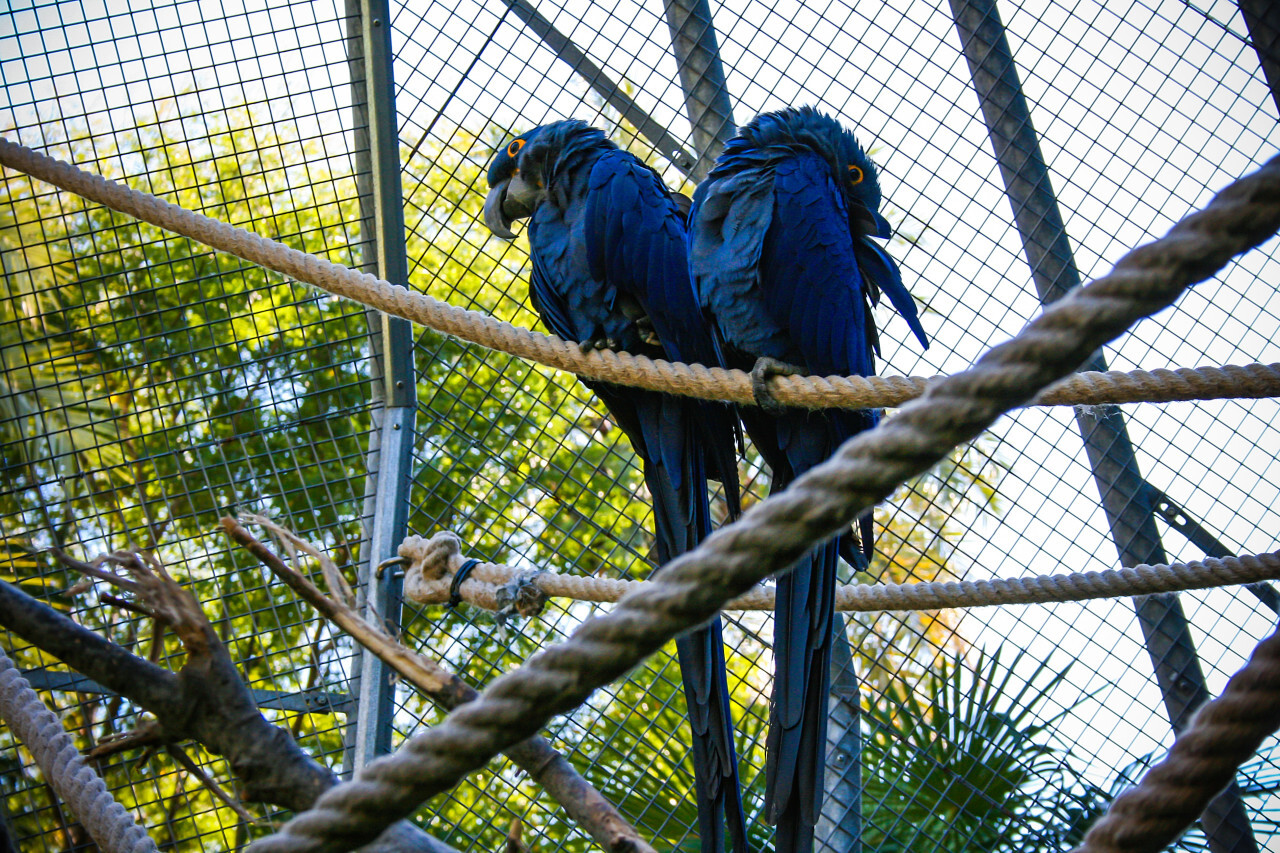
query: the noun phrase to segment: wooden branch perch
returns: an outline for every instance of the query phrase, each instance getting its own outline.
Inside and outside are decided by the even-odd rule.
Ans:
[[[88,567],[90,575],[136,595],[135,610],[144,611],[174,630],[184,643],[188,657],[177,673],[140,658],[7,583],[0,581],[0,625],[81,673],[140,706],[155,717],[124,738],[133,745],[151,747],[193,739],[212,753],[222,755],[242,784],[246,797],[300,812],[310,807],[323,791],[338,784],[339,778],[301,749],[286,730],[265,720],[229,655],[194,597],[144,555],[119,552],[88,564],[60,554],[60,559],[73,568]],[[454,853],[458,852],[404,820],[389,827],[377,840],[360,849],[365,853]],[[130,578],[103,569],[104,562],[125,568]],[[106,744],[103,749],[114,752],[120,744]]]
[[[231,538],[250,552],[321,614],[390,666],[442,709],[449,710],[473,700],[479,693],[438,662],[403,646],[352,609],[327,596],[304,577],[292,569],[234,519],[225,516],[220,522]],[[534,736],[506,750],[505,754],[546,790],[593,839],[611,853],[654,853],[653,849],[617,811],[615,807],[542,737]]]

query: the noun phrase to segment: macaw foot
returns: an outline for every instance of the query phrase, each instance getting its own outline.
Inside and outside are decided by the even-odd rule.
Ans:
[[[647,315],[639,318],[635,321],[635,327],[641,341],[649,346],[661,347],[661,342],[655,330],[649,317]]]
[[[752,391],[757,405],[767,413],[776,417],[786,413],[786,407],[777,400],[768,386],[769,379],[778,376],[806,375],[807,371],[800,367],[768,357],[761,357],[756,362],[751,371]]]
[[[620,349],[620,343],[614,340],[603,337],[590,339],[579,342],[580,351],[585,354],[592,352],[593,350],[606,349],[616,350]]]

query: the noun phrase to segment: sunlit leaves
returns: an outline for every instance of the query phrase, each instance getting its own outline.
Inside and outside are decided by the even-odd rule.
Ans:
[[[318,687],[344,692],[349,641],[336,638],[291,592],[265,579],[262,569],[213,534],[219,514],[242,507],[272,515],[331,552],[349,571],[358,553],[369,408],[366,324],[363,309],[149,226],[7,173],[0,187],[0,258],[5,270],[0,295],[0,432],[6,488],[0,494],[7,533],[25,552],[0,567],[18,577],[36,560],[33,582],[59,591],[77,580],[54,568],[43,547],[58,543],[84,559],[121,546],[150,550],[197,595],[252,686],[274,691]],[[319,143],[294,140],[230,109],[196,119],[140,121],[138,127],[94,136],[69,132],[56,154],[182,204],[337,261],[351,263],[360,228],[354,180],[347,160],[328,158]],[[167,826],[178,840],[226,826],[225,847],[235,845],[238,818],[162,757],[145,770],[124,763],[107,767],[108,781],[155,826]],[[82,591],[75,601],[77,620],[140,653],[148,654],[149,624]],[[69,721],[90,739],[129,728],[137,712],[127,701],[83,698]],[[285,720],[316,757],[340,749],[343,718],[319,713]],[[20,831],[45,829],[47,815],[20,819],[27,805],[8,809]],[[183,659],[172,637],[162,637],[156,651],[160,660],[178,666]],[[45,662],[22,650],[23,667]],[[227,769],[214,763],[211,770],[225,780]]]
[[[919,681],[893,683],[869,709],[870,733],[864,752],[864,796],[865,834],[872,849],[883,851],[1018,851],[1036,848],[1027,844],[1062,823],[1057,806],[1072,780],[1064,776],[1066,749],[1053,741],[1050,725],[1039,712],[1067,672],[1050,673],[1042,663],[1024,681],[1016,671],[1021,652],[1007,667],[1001,663],[999,650],[993,655],[980,654],[971,667],[959,657],[941,661]]]

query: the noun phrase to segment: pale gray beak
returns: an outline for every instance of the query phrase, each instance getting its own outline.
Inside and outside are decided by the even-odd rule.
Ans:
[[[526,218],[531,215],[544,194],[543,190],[528,183],[518,174],[492,187],[486,198],[484,206],[484,221],[494,235],[504,239],[513,239],[517,235],[510,229],[514,220]]]

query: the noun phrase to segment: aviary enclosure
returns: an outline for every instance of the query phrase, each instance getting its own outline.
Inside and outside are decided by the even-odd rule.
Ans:
[[[10,3],[0,14],[0,136],[300,251],[525,328],[542,329],[529,304],[527,243],[493,240],[480,219],[488,160],[510,135],[561,117],[582,118],[655,167],[671,188],[690,193],[736,125],[765,110],[809,103],[853,127],[879,167],[896,258],[933,344],[923,355],[887,305],[879,309],[883,376],[924,377],[962,372],[1076,285],[1096,278],[1274,156],[1280,143],[1280,22],[1266,0],[780,2],[483,0],[103,3]],[[188,658],[182,624],[76,566],[109,552],[134,552],[132,568],[162,566],[197,602],[267,722],[290,733],[327,785],[442,721],[445,712],[301,599],[218,524],[230,516],[338,598],[347,582],[384,631],[480,688],[616,605],[552,583],[579,576],[592,591],[652,574],[650,504],[631,445],[573,374],[416,325],[7,168],[0,186],[0,571],[55,627],[25,639],[6,596],[0,643],[128,813],[162,850],[239,850],[270,835],[307,803],[263,796],[263,786],[181,727],[152,724],[155,708],[65,664],[50,638],[73,622],[146,664],[177,671]],[[834,653],[826,794],[816,844],[821,851],[1066,851],[1148,769],[1276,625],[1280,596],[1264,581],[1174,593],[984,607],[846,612]],[[847,584],[1015,579],[1275,552],[1280,521],[1276,385],[1280,351],[1280,248],[1267,239],[1094,353],[1080,369],[1137,375],[1147,390],[1119,397],[1089,389],[1015,409],[875,506],[875,559]],[[613,806],[624,829],[658,850],[698,849],[684,701],[672,643],[540,729],[545,740]],[[503,756],[412,810],[405,849],[581,851],[600,842],[539,783],[553,755],[527,771]],[[773,832],[761,817],[773,639],[768,608],[725,610],[732,710],[753,847],[770,850]],[[1269,735],[1172,850],[1280,850],[1280,753]],[[11,850],[89,850],[94,841],[9,726],[0,728],[0,816]],[[467,557],[511,568],[459,586],[462,601],[387,562],[407,535],[458,534],[451,572]],[[769,471],[749,448],[739,473],[752,506],[769,494]],[[258,516],[297,534],[278,541]],[[332,561],[325,573],[300,541]]]

